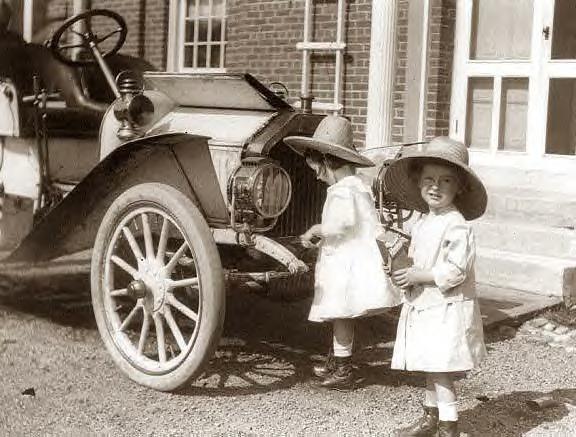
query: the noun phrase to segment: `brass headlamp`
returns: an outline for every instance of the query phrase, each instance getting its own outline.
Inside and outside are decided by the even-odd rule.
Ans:
[[[120,123],[120,126],[117,133],[118,138],[126,141],[142,136],[141,127],[149,123],[154,115],[154,106],[151,100],[143,94],[143,84],[141,78],[131,71],[123,71],[116,77],[120,98],[116,100],[113,106],[114,115]]]

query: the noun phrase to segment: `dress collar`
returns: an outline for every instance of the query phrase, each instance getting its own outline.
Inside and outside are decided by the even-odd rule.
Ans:
[[[457,211],[457,208],[452,204],[440,209],[439,209],[435,211],[429,211],[428,215],[432,217],[437,216],[442,216],[454,211]]]
[[[341,179],[333,185],[329,186],[327,190],[331,190],[338,187],[356,186],[362,183],[360,179],[355,175],[350,175]]]

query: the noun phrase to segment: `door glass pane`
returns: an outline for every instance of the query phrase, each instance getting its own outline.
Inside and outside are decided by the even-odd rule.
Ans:
[[[499,135],[500,140],[499,145],[499,150],[518,151],[524,151],[526,143],[527,112],[528,104],[528,90],[529,82],[528,78],[502,78],[502,87]]]
[[[208,40],[208,20],[199,20],[198,23],[198,37],[197,41],[200,42],[207,42]]]
[[[220,46],[218,45],[212,45],[211,48],[210,67],[213,68],[219,68],[220,66]]]
[[[199,0],[198,7],[198,16],[201,17],[206,17],[210,16],[210,5],[209,0]]]
[[[212,15],[215,16],[220,17],[224,16],[225,11],[225,7],[224,0],[213,0],[213,11]]]
[[[197,0],[187,0],[187,6],[186,11],[187,9],[187,13],[186,17],[188,18],[192,18],[196,16],[197,14],[197,6],[196,4]]]
[[[552,50],[551,59],[576,59],[576,2],[573,0],[555,0],[554,19],[552,41]]]
[[[547,124],[546,147],[546,153],[551,154],[575,155],[576,133],[576,79],[572,78],[550,79]]]
[[[184,67],[193,67],[194,59],[193,52],[194,54],[194,47],[189,45],[188,45],[184,47]]]
[[[205,68],[210,67],[206,64],[207,62],[207,46],[205,45],[198,45],[197,48],[197,63],[196,67],[199,68]]]
[[[465,134],[466,143],[472,147],[479,148],[489,148],[492,122],[493,82],[493,78],[477,78],[469,78],[468,87],[467,115],[466,126],[466,136]]]
[[[222,28],[221,25],[221,21],[218,19],[213,19],[212,22],[212,30],[211,41],[214,42],[221,41],[221,32]]]
[[[470,59],[477,60],[510,59],[529,59],[530,55],[533,11],[533,0],[475,0],[473,4],[472,25],[472,33],[470,51]]]
[[[194,42],[194,31],[195,23],[196,22],[187,20],[185,23],[185,42]]]

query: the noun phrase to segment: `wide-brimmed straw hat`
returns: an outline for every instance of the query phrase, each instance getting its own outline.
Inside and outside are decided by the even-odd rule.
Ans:
[[[386,190],[396,197],[403,206],[423,212],[428,212],[428,206],[422,198],[420,192],[416,178],[410,174],[411,168],[420,161],[425,162],[431,159],[446,163],[456,168],[464,180],[463,192],[459,193],[454,200],[454,204],[466,219],[470,220],[480,217],[485,211],[487,203],[487,195],[486,190],[482,182],[469,166],[469,160],[468,151],[465,145],[448,137],[437,137],[418,150],[408,152],[390,165],[384,177],[384,183]]]
[[[315,150],[323,154],[328,154],[342,159],[360,167],[371,167],[375,165],[371,160],[361,155],[356,149],[353,144],[353,139],[352,126],[349,120],[341,116],[329,115],[322,120],[317,127],[312,137],[298,136],[288,136],[283,141],[299,154],[304,155],[307,149]]]

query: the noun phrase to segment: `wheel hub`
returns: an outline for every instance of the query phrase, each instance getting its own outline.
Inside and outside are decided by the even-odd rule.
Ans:
[[[163,265],[155,260],[143,260],[139,271],[141,275],[141,280],[149,292],[147,296],[151,304],[153,312],[163,311],[166,294],[169,289],[168,284],[168,277],[164,272]]]
[[[142,280],[134,280],[128,284],[127,288],[127,292],[129,296],[135,299],[138,299],[146,297],[148,290],[145,284]]]

